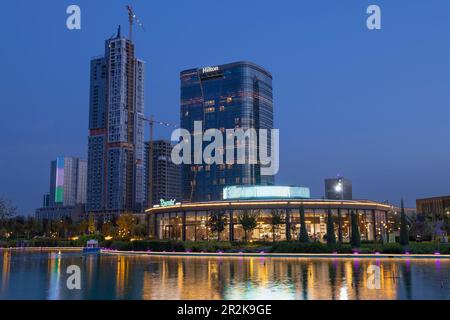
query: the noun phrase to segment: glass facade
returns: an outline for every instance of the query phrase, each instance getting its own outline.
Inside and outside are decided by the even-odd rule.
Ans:
[[[220,235],[220,240],[224,241],[233,240],[245,240],[246,235],[239,218],[244,209],[237,209],[239,202],[230,203],[212,202],[213,206],[218,206],[218,209],[203,209],[204,205],[194,205],[184,210],[180,208],[150,209],[156,211],[151,213],[156,216],[155,233],[156,237],[160,239],[185,240],[190,241],[217,240],[219,235],[211,230],[209,223],[209,219],[212,212],[220,210],[226,218],[225,228]],[[328,210],[331,210],[336,240],[342,243],[350,243],[351,231],[351,212],[354,212],[362,241],[372,241],[382,239],[388,239],[384,225],[386,221],[389,208],[380,208],[377,202],[358,207],[353,206],[353,204],[335,203],[329,207],[321,203],[316,205],[317,200],[311,200],[310,204],[304,205],[306,229],[311,240],[322,242],[326,242]],[[266,207],[260,202],[255,202],[255,206],[249,206],[245,209],[257,212],[257,227],[247,234],[248,240],[263,241],[298,239],[300,230],[300,206],[283,204],[275,200],[268,201]],[[282,223],[274,226],[271,222],[274,209],[281,213]],[[161,209],[165,212],[157,212]]]
[[[213,128],[221,130],[240,128],[245,130],[250,128],[271,130],[273,126],[272,76],[262,68],[252,63],[246,62],[236,62],[223,65],[182,71],[180,75],[181,85],[181,112],[180,116],[181,128],[187,129],[193,135],[194,127],[194,121],[201,121],[203,131]],[[222,198],[222,191],[225,186],[238,185],[274,185],[274,176],[261,176],[261,164],[236,164],[236,151],[235,153],[235,164],[187,164],[183,166],[182,180],[183,186],[183,200],[188,201],[201,201],[218,200]],[[271,144],[268,149],[271,153]],[[208,143],[203,144],[203,149]]]

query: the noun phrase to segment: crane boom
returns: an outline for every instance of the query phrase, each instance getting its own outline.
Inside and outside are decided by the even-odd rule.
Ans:
[[[133,10],[132,6],[128,5],[126,7],[128,13],[129,29],[129,39],[131,42],[132,38],[132,34],[133,24],[134,22],[140,27],[144,30],[145,30],[143,25]]]

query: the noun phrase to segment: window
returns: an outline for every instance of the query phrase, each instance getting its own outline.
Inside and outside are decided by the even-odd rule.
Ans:
[[[205,108],[206,107],[211,106],[213,106],[215,102],[215,100],[206,100],[204,103]]]
[[[209,108],[205,108],[204,111],[206,113],[212,113],[216,110],[215,109],[214,107],[207,107]]]
[[[225,109],[226,108],[222,105],[223,106],[219,106],[219,111],[224,111]]]

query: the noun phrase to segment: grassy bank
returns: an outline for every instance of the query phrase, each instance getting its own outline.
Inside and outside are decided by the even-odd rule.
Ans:
[[[101,247],[122,251],[138,251],[177,252],[215,252],[236,253],[240,252],[247,253],[261,252],[274,253],[351,253],[356,251],[362,254],[382,253],[383,254],[402,254],[406,252],[413,254],[433,254],[437,252],[444,254],[450,254],[450,244],[439,244],[435,242],[411,242],[408,247],[403,247],[396,243],[383,244],[377,243],[362,243],[360,248],[352,248],[350,244],[338,244],[331,246],[321,243],[302,243],[294,241],[288,242],[288,241],[272,243],[273,242],[254,242],[250,243],[242,242],[225,242],[211,241],[193,242],[149,240],[124,241],[122,240],[105,240],[101,237],[86,236],[75,240],[67,240],[48,238],[41,238],[29,240],[0,240],[0,247],[83,247],[88,239],[97,238]]]

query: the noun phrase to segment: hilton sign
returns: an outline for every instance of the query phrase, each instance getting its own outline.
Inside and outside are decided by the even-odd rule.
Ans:
[[[219,67],[217,66],[213,66],[215,67],[206,67],[202,68],[202,73],[206,73],[215,72],[219,71]]]

